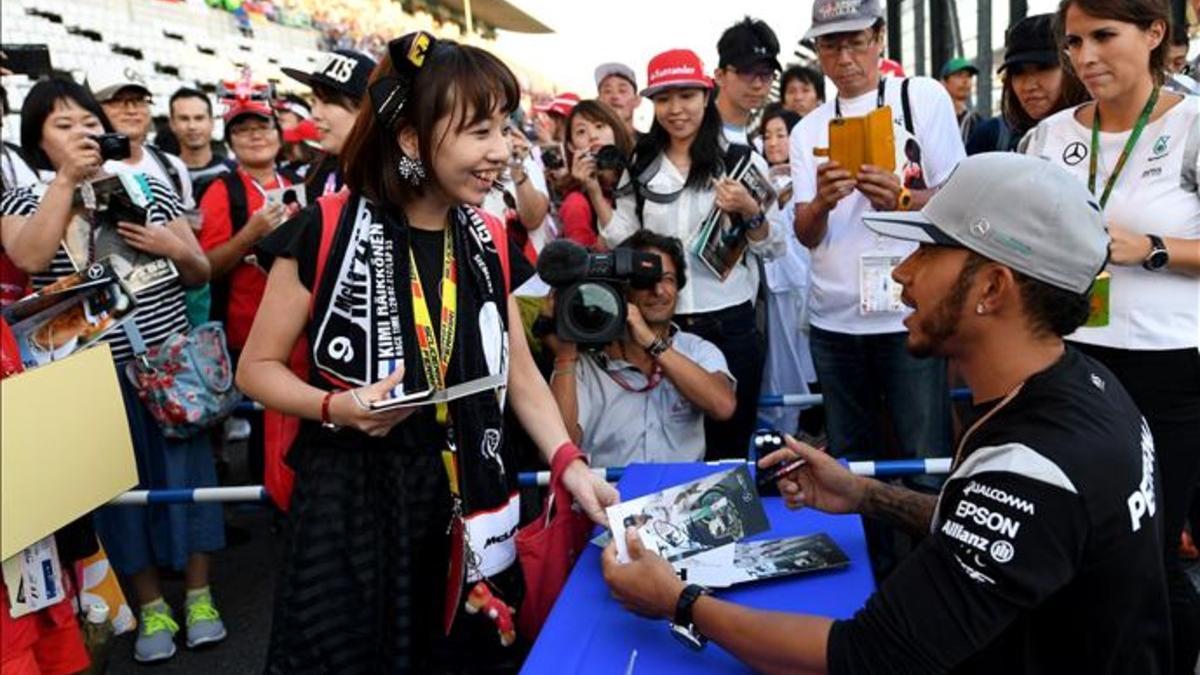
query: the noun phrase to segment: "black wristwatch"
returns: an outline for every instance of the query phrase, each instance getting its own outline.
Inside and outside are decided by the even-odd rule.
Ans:
[[[1161,237],[1153,234],[1146,234],[1151,243],[1151,250],[1142,263],[1143,268],[1149,271],[1158,271],[1164,269],[1168,265],[1169,259],[1168,251]]]
[[[695,603],[701,595],[708,595],[712,592],[705,587],[695,584],[689,584],[682,592],[677,602],[674,618],[670,625],[671,634],[684,645],[693,650],[702,650],[709,640],[694,628],[692,611]]]

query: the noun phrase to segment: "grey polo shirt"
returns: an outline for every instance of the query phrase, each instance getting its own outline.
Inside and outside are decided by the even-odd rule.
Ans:
[[[685,398],[668,378],[663,377],[653,389],[642,391],[650,381],[640,370],[622,359],[610,359],[602,353],[581,355],[576,369],[578,417],[583,434],[581,446],[596,467],[623,466],[633,463],[689,462],[702,460],[705,453],[704,413]],[[710,373],[720,372],[735,383],[722,352],[713,344],[693,334],[677,330],[673,339],[674,349]]]

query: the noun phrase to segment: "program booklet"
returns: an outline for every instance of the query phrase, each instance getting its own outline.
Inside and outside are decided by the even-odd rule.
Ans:
[[[134,294],[122,280],[108,261],[100,261],[80,272],[64,277],[4,309],[4,315],[11,328],[18,345],[22,362],[26,368],[33,368],[65,357],[90,346],[131,318],[137,306]]]
[[[850,563],[848,557],[826,533],[748,542],[740,542],[698,555],[681,562],[677,569],[684,581],[712,588],[721,588],[754,581],[845,567]]]
[[[607,513],[618,551],[618,559],[626,563],[629,559],[624,533],[627,527],[634,527],[645,547],[673,563],[728,545],[732,562],[732,544],[740,539],[766,531],[769,525],[762,503],[745,465],[609,507]]]
[[[171,260],[138,250],[129,245],[120,234],[117,225],[121,221],[147,226],[147,209],[153,198],[149,186],[140,176],[120,174],[107,176],[80,187],[75,195],[77,203],[87,208],[86,215],[75,214],[67,228],[63,244],[76,270],[83,270],[95,261],[106,260],[119,277],[132,292],[137,293],[169,281],[179,275]]]
[[[709,269],[722,280],[726,279],[742,258],[748,245],[747,232],[743,224],[737,223],[727,214],[718,209],[714,204],[692,241],[692,250]],[[746,153],[726,176],[743,185],[765,214],[778,197],[770,178],[762,173],[752,161],[752,153]],[[763,223],[762,227],[769,227],[770,223]]]

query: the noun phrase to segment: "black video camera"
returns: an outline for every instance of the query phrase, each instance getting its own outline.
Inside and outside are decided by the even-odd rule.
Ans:
[[[662,262],[657,254],[621,248],[605,253],[591,253],[581,245],[567,240],[557,240],[548,244],[539,254],[537,270],[543,281],[555,288],[555,333],[562,339],[587,347],[599,347],[619,339],[624,335],[627,313],[626,286],[638,289],[650,289],[662,279]]]
[[[106,161],[113,160],[123,160],[131,157],[131,148],[129,136],[119,133],[107,133],[93,136],[90,138],[98,143],[102,160]]]

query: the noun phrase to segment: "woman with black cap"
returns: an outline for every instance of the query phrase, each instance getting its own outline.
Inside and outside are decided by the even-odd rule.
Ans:
[[[523,590],[513,541],[520,509],[514,452],[505,432],[505,400],[512,400],[514,413],[585,513],[598,522],[617,497],[612,487],[591,473],[568,436],[548,387],[532,361],[508,283],[504,226],[467,204],[480,204],[510,157],[504,134],[520,96],[516,79],[508,68],[484,50],[416,33],[395,40],[370,80],[367,111],[358,117],[340,156],[348,189],[320,199],[261,243],[263,253],[274,257],[261,307],[242,355],[237,380],[243,391],[269,408],[301,418],[299,433],[286,458],[296,477],[289,513],[293,534],[279,580],[266,673],[488,672],[516,668],[521,652],[506,648],[514,639],[508,607],[518,607]],[[495,385],[444,404],[413,407],[395,400],[478,380]]]
[[[967,155],[993,151],[1014,152],[1022,137],[1040,121],[1061,110],[1079,105],[1091,97],[1072,71],[1063,68],[1054,35],[1052,14],[1039,14],[1022,19],[1011,27],[1006,34],[1004,61],[999,70],[1002,80],[1001,116],[990,118],[979,125],[966,142]]]

